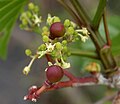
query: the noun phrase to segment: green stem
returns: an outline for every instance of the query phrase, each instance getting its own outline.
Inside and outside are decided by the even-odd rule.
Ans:
[[[78,14],[80,18],[81,18],[84,23],[83,22],[83,26],[86,26],[91,34],[90,35],[91,38],[94,43],[95,47],[96,45],[97,50],[99,50],[101,48],[102,44],[101,45],[98,39],[94,33],[90,26],[91,21],[87,14],[86,13],[83,8],[77,0],[70,0],[71,2],[71,3]],[[81,24],[77,24],[80,26],[81,26]]]
[[[69,48],[72,55],[82,56],[96,59],[99,59],[98,54],[97,56],[96,52],[92,51],[87,51],[73,48]]]
[[[106,46],[108,45],[104,46],[100,51],[100,55],[99,53],[101,59],[100,59],[104,66],[106,71],[106,74],[112,74],[115,70],[116,72],[116,66],[117,66],[114,58],[111,51],[110,46]]]
[[[100,0],[96,13],[92,22],[92,28],[96,30],[98,30],[99,25],[101,18],[103,14],[104,9],[106,5],[106,0]]]
[[[99,32],[98,30],[96,31],[94,31],[96,36],[97,36],[98,40],[101,45],[102,48],[105,44],[106,44],[103,38]]]
[[[106,0],[100,0],[97,10],[97,11],[92,22],[91,21],[88,16],[85,12],[83,8],[78,1],[79,0],[69,0],[72,6],[74,6],[72,10],[76,11],[74,12],[79,18],[80,19],[81,19],[83,24],[79,23],[78,24],[80,27],[85,26],[88,30],[90,33],[89,35],[94,44],[96,48],[96,52],[80,51],[82,50],[76,49],[71,49],[72,55],[78,55],[92,58],[97,59],[99,59],[103,65],[106,71],[108,71],[110,68],[111,73],[115,70],[116,64],[116,63],[113,56],[112,55],[110,48],[111,47],[107,47],[105,42],[103,38],[99,33],[98,30],[100,21],[104,11],[104,9],[106,5]],[[106,29],[106,26],[105,27]]]
[[[70,8],[68,4],[63,0],[58,0],[59,3],[72,15],[76,21],[78,23],[82,25],[83,24],[82,21],[72,9],[73,8]]]
[[[83,8],[78,1],[79,0],[70,0],[71,3],[74,8],[78,14],[79,16],[82,20],[84,24],[83,23],[84,26],[89,25],[91,20],[90,19],[86,13]]]
[[[95,33],[91,28],[92,27],[87,27],[90,33],[91,34],[89,34],[91,39],[93,42],[95,46],[97,51],[99,51],[102,47],[103,43],[102,45],[100,41],[99,43],[99,40]]]

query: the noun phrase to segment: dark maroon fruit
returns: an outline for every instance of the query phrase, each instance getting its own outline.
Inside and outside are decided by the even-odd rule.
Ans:
[[[65,28],[63,24],[60,22],[56,22],[52,24],[50,28],[50,38],[53,39],[58,38],[63,36],[65,32]]]
[[[63,70],[60,66],[56,65],[52,65],[48,67],[46,71],[46,76],[48,80],[52,83],[54,83],[60,81],[64,74]]]

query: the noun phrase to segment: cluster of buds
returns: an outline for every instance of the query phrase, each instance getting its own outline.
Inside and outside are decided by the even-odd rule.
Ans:
[[[70,52],[68,46],[71,42],[77,41],[79,38],[80,37],[83,42],[85,42],[87,38],[88,40],[89,35],[88,35],[89,33],[86,28],[84,28],[80,29],[76,24],[68,19],[65,20],[64,23],[60,22],[61,21],[59,17],[55,16],[52,17],[49,13],[47,19],[46,23],[47,25],[42,27],[41,32],[42,39],[44,43],[39,46],[35,55],[32,55],[32,53],[28,48],[26,51],[26,55],[31,57],[32,59],[30,63],[27,67],[24,68],[23,73],[27,75],[30,70],[30,68],[33,62],[36,58],[40,58],[46,55],[46,54],[50,56],[56,62],[53,64],[58,65],[65,69],[70,67],[70,63],[67,63],[66,61],[68,56],[70,56]]]
[[[27,76],[30,71],[31,67],[35,59],[39,59],[42,57],[47,55],[48,56],[54,61],[50,63],[48,59],[48,66],[45,70],[47,79],[41,88],[38,88],[34,86],[29,89],[29,94],[23,98],[26,100],[28,99],[34,101],[37,99],[39,94],[48,88],[48,87],[57,82],[60,81],[64,74],[64,72],[63,70],[67,68],[70,68],[71,64],[67,62],[67,56],[68,58],[71,54],[70,51],[68,47],[69,44],[78,40],[80,40],[83,42],[85,42],[89,37],[89,33],[87,29],[85,27],[79,28],[79,26],[73,22],[68,19],[67,19],[63,22],[61,22],[61,20],[59,17],[55,16],[52,17],[49,13],[46,22],[46,26],[41,27],[42,18],[43,17],[39,16],[39,8],[35,5],[33,3],[29,3],[31,4],[28,4],[28,10],[22,13],[20,17],[20,19],[22,22],[23,23],[19,26],[23,29],[26,30],[35,30],[37,27],[37,32],[41,34],[43,43],[39,46],[34,55],[33,54],[30,49],[26,49],[25,53],[28,56],[32,59],[28,65],[23,69],[23,73]]]
[[[39,7],[38,6],[33,4],[34,3],[29,3],[28,6],[28,10],[25,11],[21,14],[20,19],[22,23],[21,25],[20,23],[20,28],[25,30],[29,30],[27,31],[35,29],[40,26],[40,25],[42,21],[42,17],[40,16],[39,15]]]

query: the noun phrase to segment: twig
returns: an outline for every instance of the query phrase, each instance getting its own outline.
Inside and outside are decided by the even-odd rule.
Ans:
[[[75,76],[66,70],[64,70],[64,75],[68,77],[70,81],[71,80],[75,80],[77,78]]]
[[[99,59],[99,58],[95,51],[87,51],[73,48],[69,48],[71,52],[72,55],[77,55],[91,58],[98,59]]]
[[[104,27],[106,38],[107,41],[107,45],[111,46],[111,40],[109,34],[108,26],[107,25],[106,14],[106,10],[104,10],[103,19]]]
[[[41,94],[41,93],[49,91],[56,90],[61,88],[72,87],[86,86],[97,85],[104,85],[112,87],[118,87],[119,89],[120,83],[120,73],[118,73],[112,78],[114,79],[108,79],[104,77],[101,73],[97,73],[97,72],[91,75],[92,76],[77,78],[78,77],[74,77],[74,75],[71,75],[73,74],[67,71],[64,71],[64,75],[68,77],[69,80],[67,81],[62,81],[54,83],[52,83],[48,80],[46,80],[42,86],[38,88],[36,87],[38,86],[34,86],[30,87],[28,95],[27,94],[24,98],[24,100],[29,100],[36,101],[37,99]],[[118,97],[119,97],[119,96],[118,95],[116,99],[115,97],[115,101],[119,101]],[[112,103],[115,104],[120,104],[118,103]],[[120,92],[119,94],[120,95]]]
[[[84,78],[75,78],[77,79],[67,81],[59,82],[53,85],[49,88],[48,88],[44,91],[49,91],[58,89],[68,87],[76,87],[80,86],[93,85],[97,85],[95,84],[99,81],[94,77],[86,77]]]
[[[46,54],[45,54],[47,61],[52,63],[53,64],[54,63],[50,55]]]
[[[78,14],[79,16],[82,20],[83,21],[84,21],[85,26],[89,25],[91,20],[90,19],[86,13],[81,5],[78,1],[79,0],[70,0],[71,3],[74,8]]]

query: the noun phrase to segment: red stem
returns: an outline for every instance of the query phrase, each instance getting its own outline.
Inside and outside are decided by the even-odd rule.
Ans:
[[[73,87],[75,83],[76,84],[81,84],[81,86],[85,84],[86,83],[95,83],[95,85],[98,81],[96,78],[91,76],[91,77],[80,78],[76,78],[73,80],[66,81],[60,82],[57,83],[46,89],[45,91],[49,91],[58,89],[68,87]]]
[[[107,24],[106,15],[106,11],[104,10],[103,18],[104,28],[106,37],[107,43],[107,45],[111,46],[111,40],[110,39],[109,32]]]
[[[65,69],[66,70],[62,70],[64,71],[64,75],[70,79],[70,80],[74,80],[76,78],[73,74],[69,72]]]
[[[45,54],[47,61],[52,63],[53,65],[54,61],[51,59],[50,55],[46,54]]]

